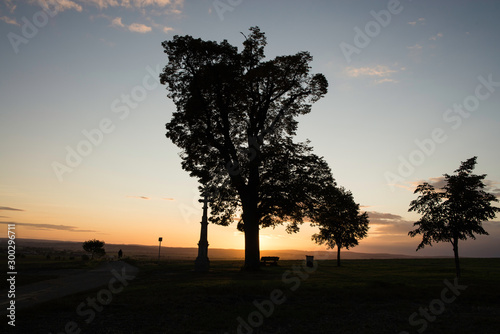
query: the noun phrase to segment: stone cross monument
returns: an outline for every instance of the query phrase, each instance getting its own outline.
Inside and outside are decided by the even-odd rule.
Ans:
[[[205,272],[209,270],[210,262],[208,258],[208,242],[207,238],[208,218],[207,213],[208,205],[207,205],[210,201],[205,193],[203,198],[198,201],[203,204],[203,214],[201,224],[200,240],[198,244],[198,256],[195,261],[195,271],[201,272]]]

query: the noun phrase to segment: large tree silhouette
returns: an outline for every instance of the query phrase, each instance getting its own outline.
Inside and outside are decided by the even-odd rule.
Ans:
[[[360,213],[359,204],[355,203],[353,196],[351,192],[342,187],[331,187],[325,193],[326,199],[324,202],[324,206],[319,208],[313,218],[312,225],[319,227],[319,233],[312,235],[312,240],[319,244],[325,244],[331,249],[337,246],[337,266],[341,266],[340,258],[340,254],[342,247],[348,249],[357,245],[359,240],[366,237],[369,227],[368,215],[366,212]]]
[[[300,52],[294,55],[282,56],[266,61],[264,54],[266,39],[258,27],[251,27],[249,36],[244,39],[242,52],[225,40],[221,42],[205,41],[188,36],[175,36],[172,40],[163,42],[164,51],[168,56],[168,62],[160,76],[177,108],[168,124],[166,136],[181,149],[182,167],[200,181],[202,191],[212,193],[211,213],[210,222],[226,226],[239,218],[238,227],[245,235],[245,267],[252,269],[260,266],[259,228],[287,222],[288,232],[297,231],[300,223],[318,205],[321,189],[334,183],[329,167],[323,159],[313,154],[309,143],[295,143],[292,139],[296,132],[298,123],[296,117],[310,112],[312,104],[327,93],[327,79],[321,74],[311,75],[309,63],[313,60],[308,52]]]
[[[456,276],[461,277],[458,247],[459,240],[475,239],[475,234],[488,234],[482,226],[482,222],[492,219],[500,209],[491,205],[491,202],[498,201],[494,195],[486,192],[484,181],[486,174],[476,175],[472,173],[477,162],[477,156],[464,161],[453,175],[444,174],[446,185],[437,192],[433,186],[426,182],[418,186],[414,192],[420,194],[416,200],[411,201],[409,211],[415,211],[423,215],[420,220],[414,223],[417,228],[408,233],[412,237],[422,233],[423,238],[416,251],[427,245],[431,246],[433,242],[450,242],[453,247],[456,269]]]

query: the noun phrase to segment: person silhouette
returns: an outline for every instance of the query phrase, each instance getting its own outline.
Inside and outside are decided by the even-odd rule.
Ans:
[[[123,253],[121,249],[118,251],[118,257],[119,259],[122,258]]]

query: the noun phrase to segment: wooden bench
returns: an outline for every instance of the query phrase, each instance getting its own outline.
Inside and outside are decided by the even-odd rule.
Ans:
[[[271,266],[275,266],[279,265],[277,263],[279,259],[279,257],[269,256],[264,256],[262,257],[261,258],[261,264],[265,265],[264,266],[269,262]]]

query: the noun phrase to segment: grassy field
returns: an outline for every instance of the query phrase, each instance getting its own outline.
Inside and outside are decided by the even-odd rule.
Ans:
[[[213,261],[209,273],[193,273],[193,261],[154,262],[127,260],[140,269],[140,273],[118,292],[112,294],[112,300],[105,300],[99,289],[77,294],[17,312],[16,333],[259,333],[437,333],[498,333],[500,326],[500,259],[462,259],[463,275],[457,287],[454,281],[454,265],[452,259],[412,259],[408,260],[345,260],[342,267],[337,267],[335,261],[316,261],[316,268],[306,268],[302,261],[280,261],[279,267],[267,267],[258,272],[241,272],[242,261]],[[88,266],[77,261],[52,262],[49,266],[43,266],[44,270]],[[29,264],[28,259],[20,259],[18,278],[22,277],[23,271],[38,265],[36,260]],[[100,296],[105,305],[99,304],[92,309],[87,301]],[[86,306],[77,311],[82,302]]]
[[[16,286],[20,286],[45,280],[56,278],[59,276],[57,271],[69,269],[91,269],[99,265],[99,261],[83,261],[79,258],[75,260],[66,259],[62,260],[52,258],[48,259],[44,256],[40,255],[29,255],[31,256],[16,259],[16,268],[19,274],[16,278]],[[3,289],[7,288],[7,281],[2,281],[0,285],[0,289]]]

